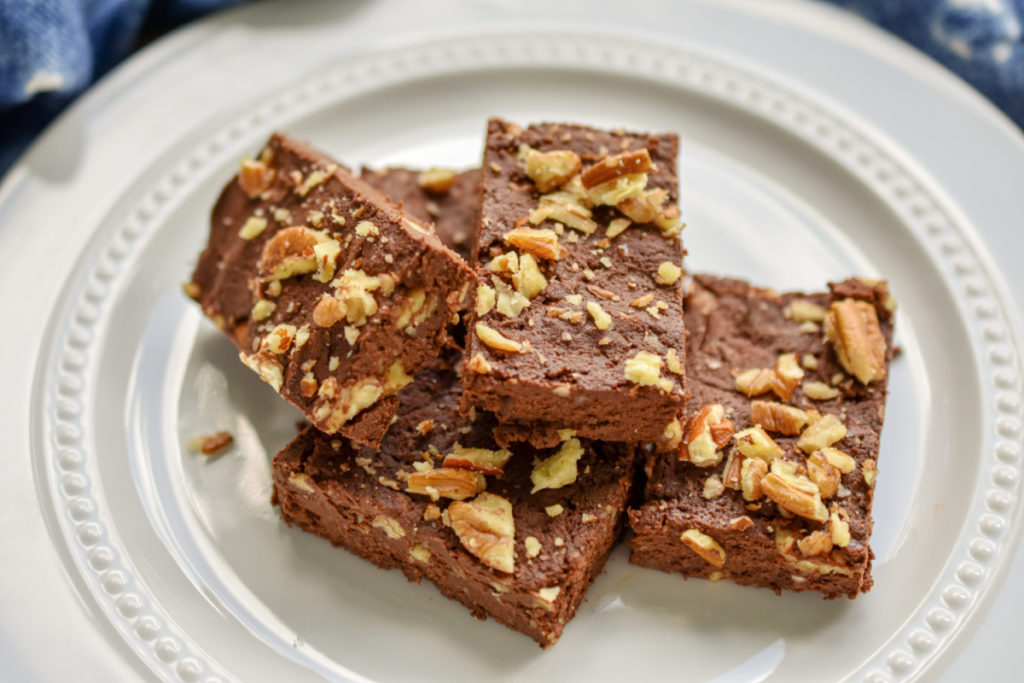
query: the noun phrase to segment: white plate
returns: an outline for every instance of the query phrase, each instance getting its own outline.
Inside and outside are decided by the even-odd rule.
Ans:
[[[157,676],[169,680],[351,678],[437,680],[684,677],[695,680],[902,679],[922,672],[951,645],[992,592],[1020,534],[1020,401],[1014,305],[960,205],[904,150],[848,109],[803,85],[703,43],[627,35],[602,26],[549,28],[492,25],[481,32],[421,33],[354,51],[323,41],[359,25],[357,17],[310,11],[287,15],[267,4],[179,35],[174,50],[226,61],[210,82],[238,96],[176,102],[179,118],[203,105],[203,116],[178,122],[149,149],[114,149],[109,177],[80,177],[60,163],[67,146],[59,127],[28,160],[28,170],[55,184],[68,172],[72,190],[95,192],[101,211],[82,207],[76,230],[89,237],[63,248],[52,237],[45,253],[58,263],[47,330],[31,338],[39,350],[30,404],[34,490],[60,561],[97,622]],[[473,165],[478,161],[485,118],[495,112],[518,121],[563,120],[682,133],[680,172],[690,269],[737,275],[780,289],[821,289],[827,280],[858,274],[888,277],[901,305],[896,332],[903,352],[894,367],[875,509],[875,589],[849,604],[681,579],[629,566],[620,548],[557,646],[547,651],[491,622],[479,624],[431,588],[379,570],[279,522],[269,503],[269,459],[293,434],[296,415],[238,363],[233,349],[178,291],[204,241],[208,209],[241,155],[253,151],[273,128],[310,140],[350,164]],[[238,440],[231,454],[209,461],[187,453],[184,441],[215,428],[229,428]],[[17,215],[18,173],[0,196],[0,214]],[[131,100],[147,67],[143,61],[122,78],[121,97]],[[106,125],[134,125],[110,92]],[[231,76],[254,71],[266,81],[235,89]],[[280,56],[309,45],[302,59]],[[385,11],[360,27],[381,26]]]

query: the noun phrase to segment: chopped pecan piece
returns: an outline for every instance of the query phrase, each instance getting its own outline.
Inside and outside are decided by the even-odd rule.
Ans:
[[[726,560],[726,553],[720,544],[716,542],[713,538],[697,529],[692,528],[685,530],[681,536],[681,541],[703,559],[714,567],[721,568],[724,564]]]
[[[634,151],[607,157],[592,166],[581,174],[581,181],[584,188],[589,190],[624,176],[649,172],[653,165],[647,148]]]
[[[845,425],[841,422],[837,416],[830,414],[826,414],[812,422],[800,435],[796,446],[806,453],[811,453],[831,446],[845,437],[847,432]]]
[[[554,231],[549,229],[537,229],[526,227],[518,227],[504,235],[504,241],[538,258],[559,261],[567,255],[567,250],[559,244],[558,237]]]
[[[807,413],[797,408],[770,401],[754,400],[751,404],[751,422],[761,425],[765,430],[776,432],[788,436],[794,436],[800,433],[809,420]]]
[[[791,513],[814,521],[823,522],[828,519],[828,512],[823,503],[818,488],[811,480],[797,472],[793,464],[780,459],[773,462],[771,470],[760,482],[765,494],[781,507]]]
[[[451,504],[447,511],[452,529],[466,550],[475,556],[485,565],[499,571],[510,574],[514,571],[514,549],[515,527],[511,503],[503,497],[484,492],[470,501],[458,501]]]
[[[713,404],[704,407],[688,419],[683,431],[684,436],[679,454],[679,460],[687,460],[700,467],[716,465],[721,461],[722,455],[719,450],[731,440],[733,429],[733,423],[725,418],[724,407],[720,404]]]
[[[406,482],[408,492],[428,496],[435,501],[442,497],[448,498],[459,501],[476,495],[479,490],[479,476],[474,470],[443,467],[410,474]]]
[[[834,303],[825,319],[825,336],[833,345],[841,365],[864,385],[884,378],[886,371],[885,367],[886,345],[874,306],[866,302],[848,298]]]
[[[531,150],[526,153],[525,166],[526,174],[536,185],[540,192],[547,193],[560,187],[568,181],[579,171],[581,163],[580,157],[574,152],[569,150],[559,150],[548,152],[540,152],[536,150]]]
[[[511,456],[511,452],[505,449],[493,450],[481,448],[469,448],[463,447],[459,444],[455,444],[451,453],[445,457],[444,467],[474,470],[487,475],[502,475],[504,466]]]

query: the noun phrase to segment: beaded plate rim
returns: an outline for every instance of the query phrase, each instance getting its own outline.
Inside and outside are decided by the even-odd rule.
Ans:
[[[928,667],[969,620],[989,584],[984,580],[1008,553],[1006,548],[1019,532],[1014,521],[1019,504],[1021,411],[1020,360],[1013,338],[1014,321],[1004,302],[1005,290],[969,223],[926,175],[891,142],[839,106],[777,74],[701,46],[615,37],[615,41],[594,40],[599,31],[544,33],[510,30],[496,34],[431,40],[364,55],[297,80],[297,85],[229,122],[191,150],[183,152],[156,183],[138,194],[142,197],[131,210],[108,215],[93,227],[94,247],[82,254],[64,282],[64,292],[81,292],[53,313],[37,370],[33,401],[35,430],[32,456],[45,476],[58,524],[75,566],[100,608],[132,650],[163,680],[209,681],[234,679],[187,636],[155,598],[132,563],[107,508],[83,421],[81,399],[98,380],[88,369],[105,306],[131,258],[166,213],[191,187],[189,178],[239,155],[253,140],[292,120],[349,97],[413,80],[474,69],[573,67],[649,79],[711,97],[768,121],[809,144],[853,174],[899,215],[933,260],[950,276],[956,302],[973,327],[972,355],[980,376],[991,379],[983,394],[990,400],[983,415],[986,445],[968,515],[939,585],[886,644],[850,676],[878,683],[914,678]]]

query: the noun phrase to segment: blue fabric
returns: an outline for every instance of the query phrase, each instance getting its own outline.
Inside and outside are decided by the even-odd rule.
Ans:
[[[992,101],[1024,129],[1024,42],[1021,37],[1024,20],[1024,0],[827,0],[833,4],[850,10],[906,40],[959,75]]]
[[[0,176],[48,122],[84,89],[125,57],[138,42],[140,29],[155,34],[207,13],[245,0],[0,0]],[[853,11],[908,41],[966,79],[1024,128],[1024,47],[1022,41],[1024,0],[823,0]]]
[[[208,12],[238,3],[243,0],[0,0],[0,177],[45,126],[73,99],[126,56],[137,44],[144,25],[150,34],[157,34]]]

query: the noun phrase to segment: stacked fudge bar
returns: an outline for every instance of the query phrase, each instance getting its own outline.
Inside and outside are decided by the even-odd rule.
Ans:
[[[425,577],[472,611],[528,635],[544,647],[556,642],[629,518],[633,531],[631,561],[642,566],[746,584],[853,596],[870,586],[870,504],[891,348],[891,314],[885,285],[852,280],[833,286],[830,294],[778,296],[736,281],[700,276],[692,279],[685,303],[674,138],[555,124],[521,127],[497,119],[489,122],[483,168],[464,172],[363,169],[360,178],[304,145],[276,135],[225,189],[214,211],[210,242],[186,290],[236,343],[244,360],[313,422],[273,459],[274,498],[284,520],[386,568],[398,568],[413,582]]]
[[[697,276],[687,297],[689,413],[678,455],[651,455],[647,461],[646,503],[630,512],[633,564],[715,580],[726,577],[741,584],[798,591],[815,590],[830,598],[856,595],[872,586],[869,540],[872,526],[871,510],[889,367],[892,357],[892,301],[884,283],[853,280],[831,285],[829,293],[777,295],[736,280]]]
[[[430,369],[421,371],[401,395],[397,420],[376,450],[308,428],[273,459],[274,494],[285,521],[327,539],[384,568],[399,568],[411,582],[429,578],[445,596],[463,603],[478,617],[488,616],[546,646],[554,644],[602,566],[624,522],[627,499],[635,473],[636,448],[632,445],[593,442],[568,436],[559,446],[541,450],[522,443],[503,450],[494,443],[494,418],[480,410],[460,418],[458,408],[461,386],[457,372],[458,352],[450,352]]]
[[[413,372],[431,363],[447,339],[447,322],[460,311],[471,284],[472,273],[462,260],[442,243],[427,225],[396,209],[383,194],[347,171],[343,166],[301,143],[274,134],[257,158],[243,160],[240,173],[225,187],[212,212],[210,239],[186,290],[239,347],[242,360],[324,432],[342,434],[368,445],[378,444],[395,417],[398,402],[394,394],[411,381]]]
[[[463,403],[493,412],[500,423],[496,433],[501,443],[523,440],[542,446],[557,442],[558,429],[570,429],[587,438],[621,442],[660,442],[674,439],[685,398],[683,376],[682,257],[676,175],[677,138],[673,135],[650,136],[564,125],[540,125],[524,128],[494,119],[489,122],[483,165],[483,195],[473,257],[479,279],[467,337]]]
[[[286,521],[327,539],[384,568],[398,568],[412,581],[428,578],[448,597],[463,603],[477,616],[489,615],[510,628],[525,633],[544,647],[554,643],[582,600],[586,589],[600,571],[622,527],[639,460],[636,444],[588,441],[563,428],[546,448],[520,443],[503,448],[495,442],[495,416],[472,406],[463,417],[458,409],[463,388],[457,367],[462,354],[453,350],[401,392],[397,418],[378,449],[364,448],[308,428],[273,459],[275,498]],[[468,251],[468,241],[479,219],[480,171],[419,173],[407,169],[363,170],[362,178],[388,194],[402,209],[421,219],[435,221],[438,237],[457,250]]]

